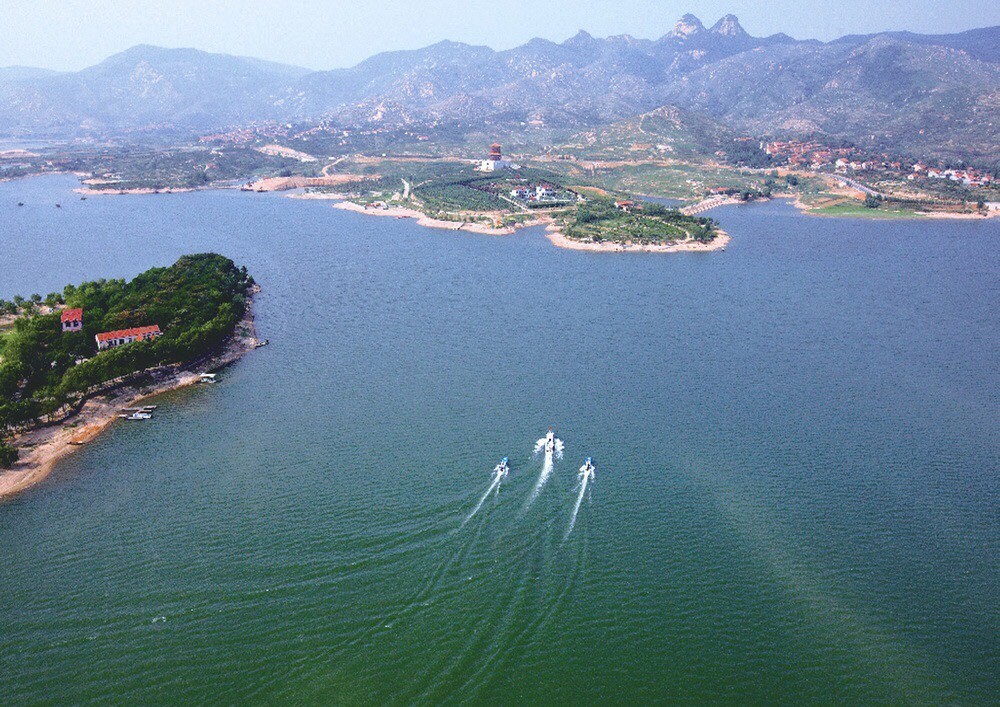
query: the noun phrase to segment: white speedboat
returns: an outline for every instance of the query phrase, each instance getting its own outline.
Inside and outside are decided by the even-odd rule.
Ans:
[[[595,469],[591,457],[587,457],[583,466],[580,468],[579,473],[580,478],[584,481],[589,481],[594,477]]]
[[[503,457],[498,465],[493,469],[494,477],[505,478],[509,475],[509,468],[508,457]]]
[[[556,447],[556,443],[555,436],[553,431],[550,427],[545,438],[544,447],[545,453],[550,454],[554,452]]]

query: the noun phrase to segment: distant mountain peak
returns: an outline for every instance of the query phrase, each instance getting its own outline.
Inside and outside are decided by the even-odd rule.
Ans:
[[[727,14],[716,23],[711,29],[712,33],[730,37],[744,37],[749,35],[741,25],[737,17],[732,14]]]
[[[568,45],[589,43],[594,40],[594,37],[586,31],[581,29],[572,37],[563,42]]]
[[[705,28],[700,19],[691,13],[687,13],[676,23],[671,35],[674,37],[684,39],[705,31]]]

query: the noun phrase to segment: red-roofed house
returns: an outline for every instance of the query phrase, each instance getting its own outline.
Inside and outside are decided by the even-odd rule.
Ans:
[[[103,350],[135,342],[141,340],[147,340],[155,338],[162,335],[158,325],[152,325],[100,333],[95,336],[99,350]]]
[[[82,329],[83,310],[80,308],[67,308],[62,311],[61,316],[62,332],[76,332]]]

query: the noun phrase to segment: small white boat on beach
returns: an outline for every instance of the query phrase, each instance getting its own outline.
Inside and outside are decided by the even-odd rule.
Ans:
[[[215,383],[216,381],[217,374],[209,373],[201,373],[199,383]]]

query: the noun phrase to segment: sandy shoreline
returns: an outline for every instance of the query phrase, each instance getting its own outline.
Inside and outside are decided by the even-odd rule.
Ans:
[[[87,400],[78,412],[55,424],[37,427],[14,437],[13,444],[19,449],[20,459],[12,468],[0,471],[0,503],[48,478],[59,461],[96,437],[116,420],[122,408],[135,406],[139,402],[148,398],[195,384],[199,381],[199,375],[180,365],[170,365],[150,371],[153,381],[145,385],[125,386]],[[218,352],[197,366],[199,371],[217,370],[234,362],[259,345],[254,324],[253,301],[251,296],[244,318],[236,325],[234,333]]]
[[[380,208],[368,208],[350,201],[341,201],[332,206],[335,208],[373,216],[392,217],[403,219],[415,219],[418,225],[433,228],[456,231],[462,231],[488,235],[509,235],[515,233],[516,229],[512,227],[494,228],[479,223],[446,221],[431,218],[417,210],[397,206],[384,209]],[[521,226],[538,225],[538,220],[533,223]]]
[[[72,192],[86,196],[123,195],[138,195],[169,194],[184,193],[201,190],[208,190],[208,188],[185,188],[179,187],[151,188],[147,187],[141,188],[117,189],[92,189],[88,187],[74,188]],[[211,187],[213,189],[222,187]]]
[[[892,214],[891,218],[902,221],[917,221],[925,219],[964,220],[988,220],[1000,216],[1000,211],[991,211],[972,213],[962,213],[935,211],[916,211],[906,214],[889,210],[872,210],[871,214],[860,213],[849,215],[824,213],[819,210],[820,207],[814,207],[804,203],[799,196],[779,196],[778,198],[792,200],[793,206],[802,214],[816,217],[829,218],[855,218],[871,220],[885,220],[887,211]]]
[[[695,241],[682,242],[671,245],[652,245],[624,244],[609,242],[587,242],[569,238],[563,234],[555,224],[551,224],[546,231],[546,236],[553,245],[565,249],[600,252],[666,253],[689,252],[703,252],[722,251],[732,239],[726,232],[719,230],[716,238],[707,244]]]
[[[731,239],[728,234],[720,230],[716,239],[706,244],[693,241],[678,243],[671,245],[625,245],[614,243],[591,243],[571,239],[562,234],[550,218],[541,217],[520,224],[516,227],[492,228],[481,224],[452,222],[433,219],[416,210],[403,207],[377,208],[368,208],[349,201],[342,201],[334,204],[334,208],[375,216],[380,216],[415,219],[418,225],[433,228],[464,231],[489,235],[508,235],[516,232],[517,228],[523,228],[548,224],[546,237],[555,246],[568,249],[601,252],[634,252],[657,253],[692,252],[708,252],[724,249]]]

